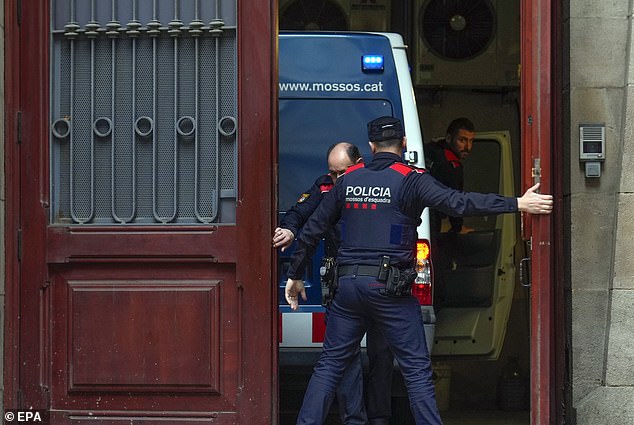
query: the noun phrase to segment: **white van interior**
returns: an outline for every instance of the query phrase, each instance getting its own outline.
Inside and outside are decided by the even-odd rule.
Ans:
[[[468,356],[473,358],[498,359],[505,334],[514,291],[515,269],[514,249],[516,242],[517,217],[512,214],[503,215],[470,217],[465,218],[465,225],[474,231],[462,234],[442,232],[434,245],[444,266],[435,268],[437,300],[435,304],[437,315],[437,325],[432,355],[437,357],[456,356]],[[470,156],[464,160],[465,190],[514,196],[514,184],[510,134],[506,132],[477,133]]]

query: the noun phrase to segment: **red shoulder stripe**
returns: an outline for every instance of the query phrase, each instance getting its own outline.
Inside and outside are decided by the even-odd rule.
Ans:
[[[390,168],[402,174],[402,175],[406,175],[410,173],[411,172],[416,172],[421,173],[425,172],[425,170],[416,168],[403,163],[397,162],[390,166]]]
[[[334,185],[335,184],[329,183],[331,184],[322,184],[319,186],[321,193],[325,193],[330,191]]]
[[[364,163],[362,162],[355,164],[347,168],[346,173],[348,173],[350,172],[364,167]]]

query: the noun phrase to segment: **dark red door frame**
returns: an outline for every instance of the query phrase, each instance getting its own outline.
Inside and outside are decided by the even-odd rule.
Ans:
[[[522,0],[521,48],[522,148],[522,171],[523,189],[530,187],[536,180],[541,182],[540,190],[544,193],[554,193],[556,202],[553,216],[525,216],[523,222],[523,235],[531,244],[531,386],[531,425],[544,425],[558,423],[556,418],[561,414],[558,407],[562,401],[561,393],[555,390],[562,381],[561,377],[564,369],[560,347],[556,342],[562,338],[562,321],[555,322],[555,303],[560,303],[562,298],[562,265],[554,262],[554,253],[562,254],[562,240],[554,240],[553,235],[563,233],[559,208],[562,185],[561,171],[563,164],[553,167],[553,155],[561,146],[560,79],[560,55],[556,55],[558,48],[556,44],[559,34],[555,26],[560,8],[550,0]],[[561,312],[561,305],[556,309]]]
[[[6,72],[5,89],[7,149],[5,153],[7,198],[6,247],[6,259],[7,271],[5,289],[6,298],[5,323],[5,408],[18,408],[23,399],[35,406],[45,406],[48,400],[45,373],[46,364],[42,364],[45,357],[47,335],[43,333],[40,321],[41,289],[47,285],[44,252],[45,245],[42,234],[31,229],[43,229],[47,222],[48,204],[48,156],[45,148],[39,148],[38,144],[42,143],[47,146],[46,137],[48,125],[47,112],[49,103],[48,82],[48,40],[49,16],[47,7],[38,2],[5,1],[5,68]],[[25,337],[25,329],[38,332]],[[20,196],[24,190],[30,196]],[[40,30],[32,31],[25,28],[36,28]],[[21,282],[31,282],[27,286]]]
[[[19,33],[16,17],[18,16],[15,1],[4,1],[5,29],[5,53],[4,64],[5,80],[4,84],[5,122],[4,164],[5,168],[5,197],[6,201],[4,237],[5,255],[5,312],[4,335],[4,404],[6,410],[18,407],[16,397],[19,384],[17,375],[19,359],[19,332],[18,328],[19,296],[17,289],[20,277],[18,260],[19,216],[20,216],[19,201],[20,172],[18,135],[17,128],[19,105],[20,81],[20,64]]]
[[[250,288],[259,288],[258,292],[245,293],[245,303],[244,332],[250,336],[256,347],[270,347],[268,352],[257,352],[247,346],[243,358],[246,376],[262,376],[257,380],[249,380],[244,384],[249,386],[248,395],[260,394],[259,400],[246,400],[240,405],[246,407],[239,412],[241,424],[274,424],[278,423],[277,404],[278,393],[277,384],[277,289],[274,283],[274,251],[268,242],[276,217],[276,197],[275,184],[277,152],[277,1],[238,1],[239,15],[238,24],[239,118],[239,173],[257,173],[260,177],[259,184],[249,186],[242,184],[246,179],[239,178],[240,207],[237,219],[242,225],[238,234],[238,246],[244,249],[237,254],[249,259],[251,267],[242,267],[236,276],[237,285],[250,281]],[[249,218],[249,211],[268,211],[269,221],[265,224]],[[267,317],[258,317],[257,312],[262,310],[248,308],[251,303],[266,303]]]
[[[564,46],[563,0],[553,2],[552,10],[553,82],[553,139],[552,148],[554,169],[559,171],[553,173],[553,193],[555,197],[555,202],[558,207],[553,214],[553,235],[564,235],[553,240],[553,274],[552,278],[554,303],[554,361],[555,366],[553,391],[554,397],[554,422],[558,424],[570,423],[572,408],[572,389],[570,376],[569,351],[572,347],[571,340],[571,305],[569,297],[570,282],[567,262],[570,237],[570,231],[564,227],[564,196],[566,186],[563,170],[570,166],[564,163],[565,144],[569,142],[569,138],[564,136],[564,103],[566,86],[564,73],[566,56]]]

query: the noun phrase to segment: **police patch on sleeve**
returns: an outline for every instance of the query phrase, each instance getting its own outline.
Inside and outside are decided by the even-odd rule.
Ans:
[[[303,192],[297,201],[297,203],[302,203],[306,201],[310,196],[310,194],[308,193],[304,193]]]

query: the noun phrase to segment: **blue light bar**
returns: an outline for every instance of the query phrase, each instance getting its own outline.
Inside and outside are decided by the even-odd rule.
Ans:
[[[384,59],[383,55],[362,55],[362,72],[384,72]]]

